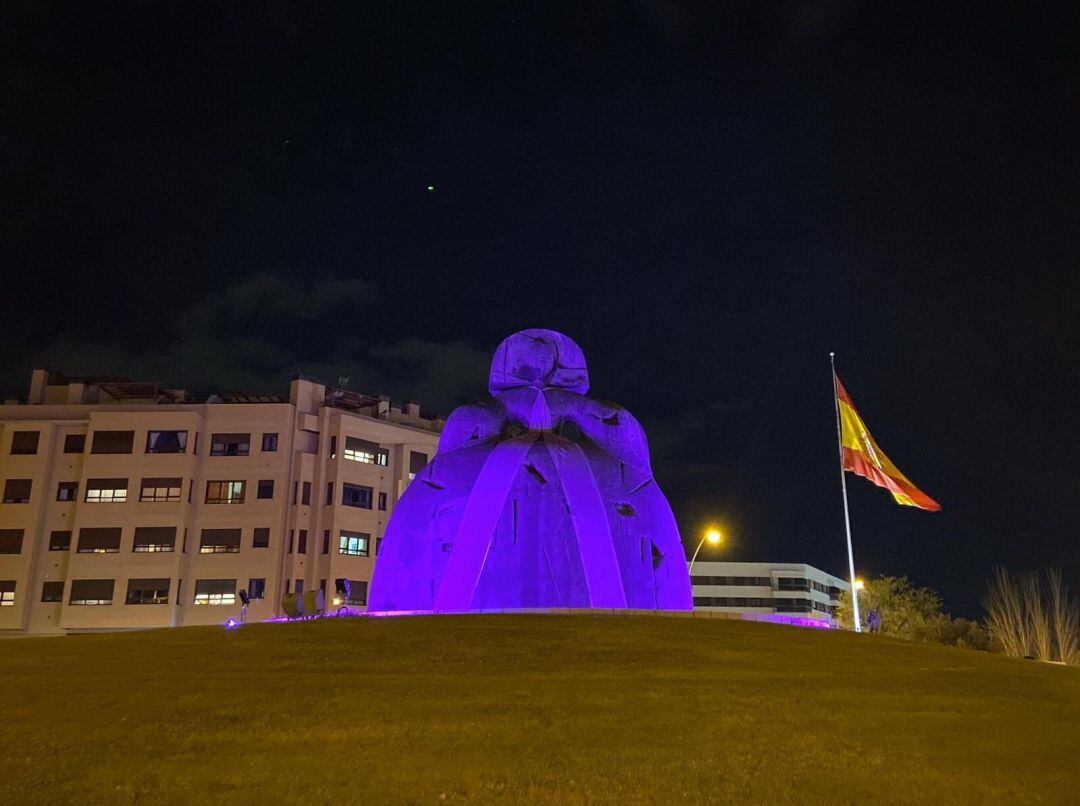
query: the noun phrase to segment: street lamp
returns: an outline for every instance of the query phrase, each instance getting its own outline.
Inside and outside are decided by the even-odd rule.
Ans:
[[[860,591],[864,589],[865,585],[863,580],[859,578],[856,578],[854,588],[856,591]]]
[[[689,565],[688,573],[692,575],[693,566],[700,551],[706,541],[711,545],[719,545],[722,541],[722,536],[718,529],[709,529],[703,535],[696,548]]]

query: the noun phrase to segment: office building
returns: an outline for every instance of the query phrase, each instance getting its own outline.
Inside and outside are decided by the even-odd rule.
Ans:
[[[835,626],[835,616],[840,592],[851,590],[848,582],[805,564],[696,561],[692,567],[691,582],[695,611],[770,616],[767,620],[801,623],[821,622],[821,626]]]

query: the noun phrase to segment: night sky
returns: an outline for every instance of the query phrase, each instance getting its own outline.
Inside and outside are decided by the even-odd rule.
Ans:
[[[811,563],[843,575],[846,567],[829,352],[872,433],[901,470],[944,507],[937,515],[895,505],[887,492],[849,476],[857,564],[862,575],[902,575],[939,590],[954,614],[974,615],[994,564],[1023,569],[1056,566],[1079,588],[1080,401],[1080,16],[1076,3],[697,2],[437,3],[48,3],[7,0],[0,5],[0,252],[4,300],[0,337],[0,388],[25,395],[29,369],[43,364],[71,374],[119,374],[201,390],[284,391],[297,371],[366,392],[419,398],[433,414],[484,394],[489,354],[505,335],[525,327],[557,328],[580,342],[590,363],[593,395],[621,403],[644,421],[658,474],[689,543],[714,520],[731,538],[718,558]]]

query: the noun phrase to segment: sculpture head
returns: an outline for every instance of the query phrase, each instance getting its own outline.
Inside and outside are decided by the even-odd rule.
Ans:
[[[544,329],[527,329],[509,336],[498,346],[493,357],[489,382],[489,391],[496,398],[508,390],[527,388],[539,390],[560,389],[584,395],[589,387],[587,366],[581,349],[572,339],[555,331]]]

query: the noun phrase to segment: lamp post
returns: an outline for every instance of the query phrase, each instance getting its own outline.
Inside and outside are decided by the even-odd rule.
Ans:
[[[692,575],[693,566],[700,551],[706,541],[712,545],[718,545],[722,540],[722,534],[716,529],[709,529],[703,536],[696,548],[689,565],[688,573]]]

